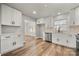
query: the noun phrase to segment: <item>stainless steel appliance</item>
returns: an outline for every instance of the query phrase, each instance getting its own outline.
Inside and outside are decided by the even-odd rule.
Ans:
[[[79,49],[79,34],[76,34],[76,48]]]
[[[52,33],[45,33],[45,41],[52,42]]]
[[[79,56],[79,34],[76,34],[76,55]]]

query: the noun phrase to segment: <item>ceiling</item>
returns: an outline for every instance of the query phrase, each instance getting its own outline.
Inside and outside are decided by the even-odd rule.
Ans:
[[[22,11],[22,12],[24,15],[29,16],[33,18],[38,18],[50,16],[54,16],[57,15],[58,12],[63,13],[64,13],[70,10],[71,9],[76,7],[79,6],[79,3],[7,3],[7,5],[8,5],[21,11]],[[33,14],[33,11],[36,11],[36,14]]]

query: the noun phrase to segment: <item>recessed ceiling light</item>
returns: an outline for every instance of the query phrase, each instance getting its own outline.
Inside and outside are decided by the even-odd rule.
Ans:
[[[33,10],[33,14],[36,14],[38,12],[34,11]]]
[[[47,7],[46,3],[44,6],[45,7]]]
[[[58,12],[57,14],[60,15],[62,13]]]

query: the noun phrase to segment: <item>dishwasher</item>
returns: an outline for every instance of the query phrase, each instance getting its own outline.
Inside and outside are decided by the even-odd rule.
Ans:
[[[52,33],[45,33],[45,41],[48,42],[52,42]]]

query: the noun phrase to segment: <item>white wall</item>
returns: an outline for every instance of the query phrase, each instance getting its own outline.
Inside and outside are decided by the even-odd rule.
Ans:
[[[29,17],[23,15],[24,24],[25,30],[25,35],[36,36],[36,24],[35,19],[33,19]]]

